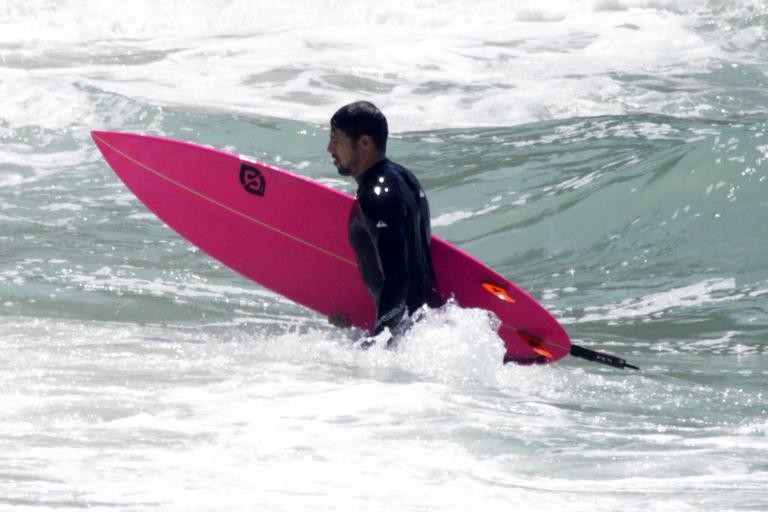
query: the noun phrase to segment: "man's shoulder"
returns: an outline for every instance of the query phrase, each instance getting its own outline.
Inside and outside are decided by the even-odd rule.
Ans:
[[[384,191],[389,192],[393,190],[392,186],[403,182],[407,179],[406,176],[407,171],[404,167],[389,160],[385,160],[380,162],[366,172],[359,190],[367,195],[374,194],[374,196],[382,196]]]
[[[405,184],[411,189],[422,188],[416,175],[404,166],[395,162],[389,161],[390,165],[388,168],[390,173],[394,179],[396,179]]]
[[[387,165],[385,166],[384,171],[387,175],[393,177],[391,178],[406,181],[416,181],[415,175],[407,168],[399,163],[387,160]]]
[[[403,173],[403,167],[388,161],[371,169],[365,179],[364,185],[358,191],[358,202],[363,213],[370,218],[397,215],[403,207],[404,195],[407,190],[406,182],[407,178]]]
[[[383,177],[400,177],[404,172],[408,172],[405,167],[388,159],[384,159],[372,166],[365,174],[363,180],[368,183],[371,183],[378,178]]]
[[[398,173],[405,172],[410,172],[406,167],[402,165],[387,158],[384,162],[385,164],[385,168],[391,171],[398,172]]]
[[[383,184],[393,185],[398,188],[404,187],[404,189],[400,190],[401,194],[407,194],[409,190],[415,187],[421,188],[418,180],[414,174],[406,167],[390,160],[386,160],[386,165],[380,166],[374,181]]]

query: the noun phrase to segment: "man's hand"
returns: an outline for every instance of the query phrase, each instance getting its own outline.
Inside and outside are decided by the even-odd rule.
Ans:
[[[348,328],[353,327],[347,316],[345,312],[338,312],[328,317],[328,322],[332,325],[336,327],[343,328]]]

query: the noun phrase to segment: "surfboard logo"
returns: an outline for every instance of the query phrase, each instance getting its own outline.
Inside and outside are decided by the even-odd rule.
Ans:
[[[249,193],[262,197],[265,195],[266,181],[259,169],[251,165],[243,163],[241,166],[240,175],[240,181],[245,190]]]

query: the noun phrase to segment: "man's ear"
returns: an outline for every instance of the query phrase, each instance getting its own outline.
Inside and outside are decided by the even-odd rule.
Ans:
[[[375,151],[376,147],[370,135],[364,134],[357,140],[360,147],[370,151]]]

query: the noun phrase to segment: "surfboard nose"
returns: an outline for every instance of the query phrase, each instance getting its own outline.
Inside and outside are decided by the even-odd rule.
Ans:
[[[96,144],[99,149],[103,151],[105,142],[113,132],[106,131],[102,130],[92,130],[90,133],[93,140]]]
[[[110,138],[110,136],[114,136],[120,132],[116,132],[104,130],[91,130],[90,134],[92,138],[95,142],[103,141]]]

